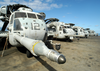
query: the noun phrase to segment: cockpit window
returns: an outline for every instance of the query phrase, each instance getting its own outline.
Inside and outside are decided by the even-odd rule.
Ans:
[[[67,28],[71,28],[71,26],[67,26]]]
[[[38,16],[38,19],[42,19],[44,18],[40,15],[36,15]]]
[[[64,28],[72,28],[69,26],[64,26]]]
[[[78,32],[78,29],[77,28],[73,28],[74,31],[77,32]]]
[[[26,16],[27,18],[26,13],[22,12],[16,12],[15,14],[15,18],[26,18]]]
[[[36,18],[36,15],[31,13],[28,13],[28,18]]]
[[[21,28],[21,24],[19,20],[17,19],[15,19],[14,22],[14,30],[24,30]]]

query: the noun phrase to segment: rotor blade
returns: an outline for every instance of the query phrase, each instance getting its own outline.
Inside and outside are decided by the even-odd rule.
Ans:
[[[50,18],[45,20],[46,24],[48,24],[50,22],[58,21],[57,22],[60,20],[56,18]]]
[[[1,31],[5,31],[6,28],[9,22],[7,21],[5,21],[3,26],[1,30]]]

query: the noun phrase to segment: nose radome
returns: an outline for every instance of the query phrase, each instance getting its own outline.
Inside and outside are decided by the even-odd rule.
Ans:
[[[58,59],[58,63],[60,64],[64,64],[66,62],[66,58],[62,55],[60,55]]]

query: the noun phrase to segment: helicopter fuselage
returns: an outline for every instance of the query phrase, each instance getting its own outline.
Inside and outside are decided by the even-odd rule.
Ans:
[[[42,16],[38,13],[26,11],[16,11],[12,13],[10,17],[9,24],[9,40],[10,44],[16,46],[20,46],[17,44],[19,44],[14,38],[14,34],[12,33],[17,33],[19,35],[23,37],[26,37],[32,39],[38,40],[42,40],[46,37],[44,37],[46,33],[46,28],[47,30],[44,20],[43,21]]]

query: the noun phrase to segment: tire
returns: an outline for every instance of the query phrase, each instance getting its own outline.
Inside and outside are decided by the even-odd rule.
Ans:
[[[18,51],[23,52],[21,53],[26,53],[26,49],[27,50],[25,47],[17,47]]]
[[[87,35],[85,35],[85,38],[87,38]]]
[[[28,58],[32,57],[33,56],[31,52],[28,50],[26,52]]]
[[[9,42],[8,40],[7,43],[7,47],[8,49],[12,47],[12,46]]]
[[[56,50],[60,50],[61,46],[62,45],[56,45]]]

